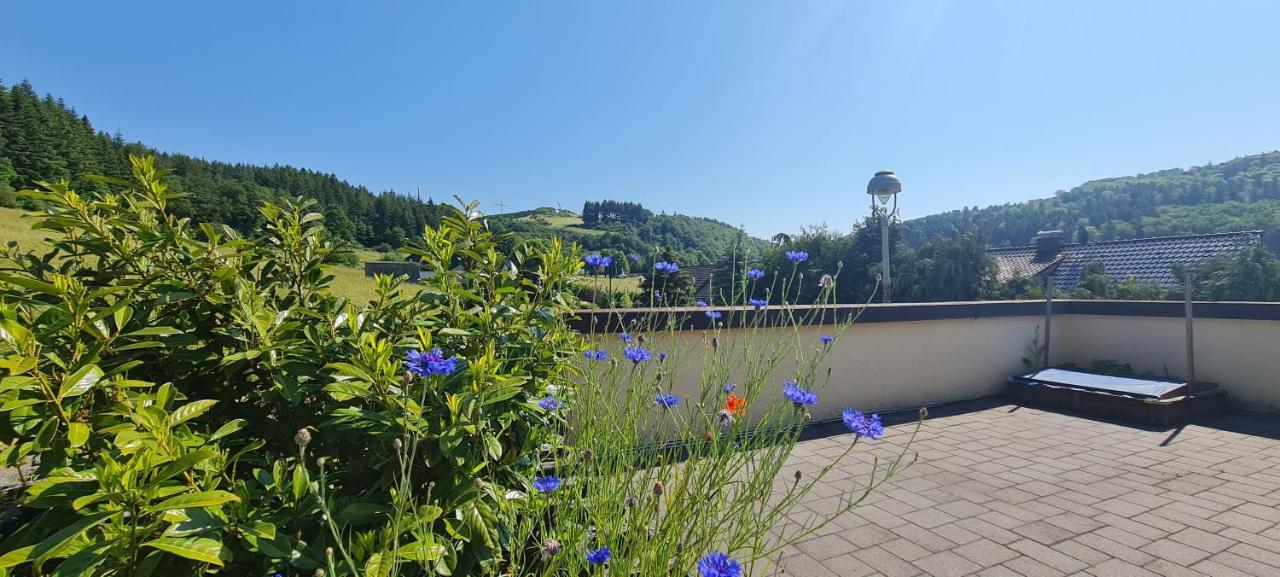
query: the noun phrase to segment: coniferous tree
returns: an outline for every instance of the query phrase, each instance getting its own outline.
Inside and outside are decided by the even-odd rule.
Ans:
[[[342,238],[368,246],[384,242],[402,242],[405,237],[436,223],[451,207],[420,202],[394,193],[372,194],[367,189],[351,185],[330,174],[284,166],[267,167],[213,162],[177,154],[161,154],[140,144],[126,142],[119,132],[112,135],[96,130],[88,118],[53,96],[39,97],[30,83],[24,81],[10,88],[0,83],[0,205],[23,203],[29,208],[35,207],[30,199],[15,199],[9,189],[33,187],[39,181],[70,180],[74,188],[81,191],[98,190],[103,184],[83,177],[91,173],[124,179],[130,175],[128,154],[157,155],[157,165],[174,171],[169,179],[171,190],[183,195],[172,203],[176,214],[203,222],[222,223],[244,232],[256,231],[262,223],[258,208],[260,201],[299,196],[318,200],[321,211],[329,218],[328,225]]]

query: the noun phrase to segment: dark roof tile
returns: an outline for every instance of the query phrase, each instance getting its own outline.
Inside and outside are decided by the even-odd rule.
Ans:
[[[1066,245],[1053,256],[1038,255],[1035,246],[989,249],[988,254],[995,260],[997,281],[1004,282],[1014,278],[1040,275],[1053,268],[1055,289],[1066,292],[1079,284],[1083,267],[1090,262],[1101,261],[1109,278],[1116,282],[1124,282],[1131,278],[1140,283],[1154,283],[1166,288],[1176,287],[1180,284],[1174,273],[1175,267],[1194,265],[1216,257],[1232,255],[1247,248],[1261,244],[1262,231],[1236,232],[1199,235],[1160,237]]]

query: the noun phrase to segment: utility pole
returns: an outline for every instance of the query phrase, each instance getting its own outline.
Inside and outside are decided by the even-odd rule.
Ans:
[[[879,209],[880,215],[882,239],[882,278],[883,282],[882,303],[892,303],[891,292],[890,254],[889,251],[889,222],[890,214],[887,206]],[[877,208],[873,205],[873,210]]]
[[[499,210],[499,214],[501,214],[505,212],[505,208],[506,204],[503,204],[505,203],[499,201],[499,202],[495,203]]]

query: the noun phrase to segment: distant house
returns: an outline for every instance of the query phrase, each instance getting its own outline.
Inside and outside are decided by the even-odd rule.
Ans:
[[[416,283],[420,281],[423,276],[431,276],[426,272],[422,271],[420,263],[411,261],[369,261],[364,263],[364,272],[366,277],[372,277],[376,275],[401,276],[408,277],[408,281],[412,283]]]
[[[716,299],[713,298],[716,291],[713,286],[714,274],[717,268],[712,265],[693,265],[680,268],[692,278],[693,295],[695,299],[711,302]]]
[[[1131,279],[1139,283],[1153,283],[1165,288],[1180,287],[1181,281],[1175,276],[1175,267],[1193,266],[1217,257],[1230,256],[1262,243],[1262,231],[1250,231],[1197,235],[1159,237],[1090,243],[1065,243],[1062,231],[1039,232],[1031,246],[989,249],[987,253],[995,260],[997,281],[1004,282],[1018,278],[1052,276],[1055,290],[1063,292],[1070,290],[1080,282],[1083,268],[1089,263],[1102,262],[1108,278],[1116,282],[1125,282]]]

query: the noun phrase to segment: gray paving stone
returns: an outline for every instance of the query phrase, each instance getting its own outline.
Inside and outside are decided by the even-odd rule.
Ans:
[[[1210,553],[1178,541],[1170,539],[1162,539],[1148,544],[1138,549],[1155,557],[1159,560],[1167,560],[1183,566],[1190,566],[1197,562],[1210,556]]]
[[[971,543],[957,547],[954,551],[958,554],[984,567],[995,566],[1018,557],[1020,553],[1001,544],[987,539],[981,539]]]
[[[971,574],[983,568],[951,551],[945,551],[917,560],[915,565],[924,570],[926,574],[932,577],[962,577]]]
[[[993,400],[970,403],[973,409],[927,420],[917,440],[918,463],[890,482],[865,505],[832,521],[822,531],[787,550],[781,575],[872,577],[962,576],[995,577],[1056,577],[1072,575],[1103,577],[1280,577],[1280,425],[1252,417],[1227,417],[1223,429],[1199,425],[1185,427],[1172,444],[1164,445],[1169,431],[1141,429],[1023,407],[1015,412]],[[900,447],[906,426],[889,426],[887,435],[829,474],[831,479],[865,479],[873,453],[883,459]],[[830,462],[831,450],[842,450],[847,440],[839,436],[802,442],[783,470],[811,473]],[[821,487],[802,500],[800,518],[829,510],[840,495],[839,488]]]
[[[1111,559],[1089,569],[1089,573],[1101,577],[1161,577],[1160,575],[1146,569],[1118,559]]]

